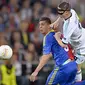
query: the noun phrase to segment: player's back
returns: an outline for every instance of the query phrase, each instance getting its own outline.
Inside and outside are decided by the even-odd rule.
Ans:
[[[48,45],[50,42],[51,49],[52,50],[50,50],[57,65],[60,66],[67,60],[69,59],[67,58],[69,58],[67,53],[64,49],[64,48],[59,45],[54,36],[55,33],[53,32],[49,32],[51,33],[47,34],[45,38],[47,38],[44,40],[48,40]],[[50,49],[50,48],[49,47],[49,49]]]
[[[76,13],[73,9],[71,9],[72,16],[68,19],[64,21],[64,25],[63,25],[63,34],[64,34],[64,38],[63,41],[65,43],[65,42],[68,43],[68,42],[70,43],[74,50],[75,50],[75,53],[79,52],[78,50],[80,50],[81,52],[79,53],[84,54],[84,53],[82,49],[85,48],[85,43],[83,41],[85,40],[85,30],[82,28],[81,24],[80,25],[79,19]],[[65,40],[64,39],[65,39]],[[80,49],[81,49],[81,50]],[[85,50],[84,51],[85,51]]]
[[[79,19],[76,13],[72,8],[71,10],[71,14],[72,14],[69,19],[68,19],[64,21],[63,30],[64,37],[69,41],[70,40],[76,40],[74,41],[78,40],[79,36],[83,33],[81,32],[82,30],[81,31],[82,28],[79,22]]]

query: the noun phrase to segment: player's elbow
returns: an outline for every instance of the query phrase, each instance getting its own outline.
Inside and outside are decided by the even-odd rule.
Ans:
[[[44,54],[41,59],[43,59],[45,61],[49,60],[52,56],[51,52],[50,54]]]

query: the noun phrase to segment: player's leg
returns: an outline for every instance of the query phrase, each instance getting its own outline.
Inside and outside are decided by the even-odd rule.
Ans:
[[[66,71],[67,69],[66,73],[67,71],[69,76],[68,79],[69,80],[67,80],[65,85],[71,85],[75,82],[75,78],[77,71],[77,65],[75,61],[72,61],[71,64],[70,62],[68,66],[70,67],[67,67]]]
[[[77,81],[82,81],[82,77],[81,66],[84,61],[85,61],[85,57],[81,55],[76,54],[78,55],[76,55],[76,60],[75,60],[78,65],[78,69],[75,79]]]
[[[52,71],[47,80],[46,85],[54,85],[58,84],[63,85],[69,83],[71,84],[75,79],[76,74],[77,70],[77,64],[75,62],[71,62],[65,65],[60,67],[58,71],[56,68]],[[73,71],[74,72],[76,73],[74,75],[68,83],[68,79],[69,80],[71,75],[72,75]],[[71,67],[72,65],[72,69]]]
[[[69,77],[67,83],[69,85],[75,82],[75,78],[77,71],[75,70],[76,71],[73,70],[72,72],[72,69]],[[73,66],[72,67],[73,69]]]
[[[77,81],[82,81],[82,73],[81,68],[81,64],[78,64],[78,69],[75,79]]]
[[[68,77],[63,71],[59,69],[59,71],[57,67],[55,67],[55,68],[48,77],[47,80],[46,84],[44,85],[55,85],[59,84],[60,85],[64,85],[68,79]],[[67,77],[66,78],[66,76],[67,76]]]
[[[48,77],[45,85],[57,85],[55,84],[57,83],[53,82],[57,73],[58,73],[58,69],[60,68],[56,67],[55,67],[53,71],[52,71]]]

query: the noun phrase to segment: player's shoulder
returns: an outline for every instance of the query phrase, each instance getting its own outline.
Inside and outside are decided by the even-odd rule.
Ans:
[[[71,13],[75,13],[77,12],[73,9],[71,9]]]
[[[73,9],[71,9],[72,17],[71,15],[70,22],[75,22],[78,18],[76,11]]]
[[[55,32],[48,32],[50,33],[46,36],[49,38],[52,38],[54,36]]]
[[[45,39],[51,40],[52,39],[53,39],[55,32],[52,31],[48,33],[45,37]]]
[[[78,16],[75,10],[73,9],[71,9],[72,17],[73,18],[77,17]]]

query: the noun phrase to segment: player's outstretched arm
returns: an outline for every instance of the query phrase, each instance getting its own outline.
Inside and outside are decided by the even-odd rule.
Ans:
[[[57,20],[51,24],[50,25],[51,28],[55,29],[59,26],[59,22],[61,18],[58,16]]]
[[[61,46],[65,48],[67,48],[67,45],[63,43],[61,39],[61,34],[62,36],[61,32],[57,32],[57,34],[56,32],[54,36],[55,38],[59,44]]]
[[[30,78],[31,79],[29,80],[34,82],[37,78],[37,76],[39,72],[48,61],[51,57],[53,55],[51,54],[46,54],[48,55],[43,55],[40,60],[40,62],[35,71],[31,74]]]

